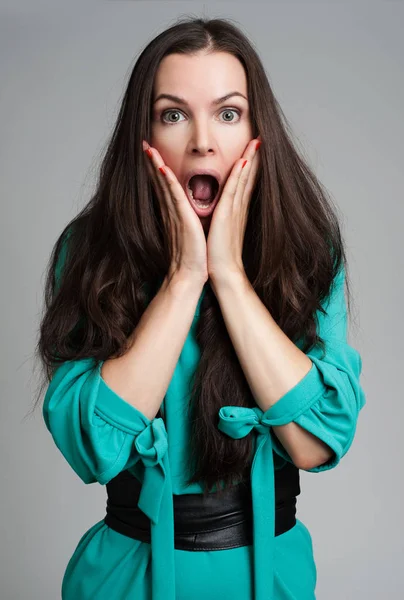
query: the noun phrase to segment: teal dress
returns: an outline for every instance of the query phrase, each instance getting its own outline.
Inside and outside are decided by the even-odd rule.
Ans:
[[[100,374],[102,363],[91,358],[65,362],[58,367],[46,391],[43,408],[44,421],[56,445],[72,468],[84,483],[104,485],[125,469],[140,479],[142,486],[138,506],[151,520],[151,544],[135,540],[108,527],[101,517],[80,539],[69,561],[62,581],[61,594],[63,600],[242,600],[314,600],[317,576],[312,540],[309,530],[300,519],[285,533],[274,537],[275,496],[274,485],[274,458],[277,466],[293,461],[272,431],[272,426],[294,421],[329,445],[334,456],[326,463],[309,471],[318,472],[334,468],[349,449],[354,437],[358,415],[366,400],[359,381],[362,365],[359,353],[347,343],[346,309],[343,285],[344,275],[342,271],[325,307],[329,314],[319,315],[320,333],[326,343],[326,354],[323,358],[318,347],[307,353],[313,365],[305,377],[268,410],[228,406],[219,411],[218,427],[229,437],[238,438],[251,434],[255,437],[251,477],[253,508],[253,545],[229,549],[209,551],[187,551],[174,548],[173,494],[203,493],[200,484],[186,485],[188,456],[190,445],[190,429],[185,410],[189,402],[190,380],[198,362],[200,352],[194,336],[204,291],[200,296],[192,324],[162,404],[163,418],[149,419],[110,388]]]

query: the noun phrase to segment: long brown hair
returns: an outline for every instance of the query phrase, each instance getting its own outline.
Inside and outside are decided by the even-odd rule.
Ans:
[[[318,343],[324,351],[323,341],[317,334],[316,310],[325,313],[321,305],[330,293],[336,274],[343,268],[349,298],[346,258],[336,209],[327,193],[293,144],[290,129],[271,88],[261,60],[244,34],[229,19],[182,18],[150,42],[140,55],[131,74],[113,132],[102,161],[95,194],[79,214],[66,225],[56,242],[48,264],[44,295],[45,305],[36,348],[45,376],[41,390],[50,381],[54,363],[91,357],[99,361],[122,355],[127,349],[125,343],[139,321],[147,305],[168,272],[171,261],[169,235],[165,229],[157,198],[149,180],[142,150],[142,139],[150,139],[150,117],[154,77],[162,59],[171,53],[226,52],[238,58],[244,66],[247,78],[250,113],[254,137],[261,136],[261,169],[251,200],[243,250],[244,269],[254,290],[284,333],[294,342],[304,341],[300,349],[306,352]],[[194,375],[189,412],[191,423],[192,464],[193,474],[189,481],[202,483],[205,494],[216,484],[219,490],[244,478],[250,466],[252,445],[251,435],[237,441],[230,438],[217,429],[219,408],[228,404],[251,407],[256,405],[225,326],[218,302],[208,280],[196,332],[201,357]],[[63,262],[63,269],[59,278],[54,277]]]

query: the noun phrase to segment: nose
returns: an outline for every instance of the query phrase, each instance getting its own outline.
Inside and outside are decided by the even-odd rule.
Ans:
[[[192,152],[192,154],[203,155],[214,153],[215,146],[211,139],[205,134],[201,135],[195,136],[191,139],[189,146]]]
[[[193,130],[189,143],[189,147],[191,150],[192,154],[204,155],[214,153],[216,146],[213,137],[212,133],[206,123],[196,123]]]
[[[192,152],[193,154],[202,155],[210,154],[214,152],[213,148],[206,145],[199,144],[197,145],[193,145],[192,148]]]

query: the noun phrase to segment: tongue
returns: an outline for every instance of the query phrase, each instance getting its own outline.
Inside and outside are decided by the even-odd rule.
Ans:
[[[214,192],[213,191],[213,182],[211,177],[206,175],[197,175],[192,177],[189,183],[189,187],[192,189],[194,199],[202,201],[208,201],[213,199]]]

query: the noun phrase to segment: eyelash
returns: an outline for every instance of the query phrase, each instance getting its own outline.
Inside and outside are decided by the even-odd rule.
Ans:
[[[178,113],[182,114],[183,113],[179,110],[175,109],[166,109],[161,113],[160,118],[163,124],[168,125],[173,125],[177,124],[175,122],[171,122],[171,123],[164,120],[163,118],[165,114],[175,112],[173,113]],[[233,121],[229,122],[224,121],[224,123],[226,123],[230,125],[236,124],[240,121],[241,115],[241,111],[237,109],[231,108],[224,108],[220,113],[228,111],[236,112],[238,114],[239,118],[237,121]]]

